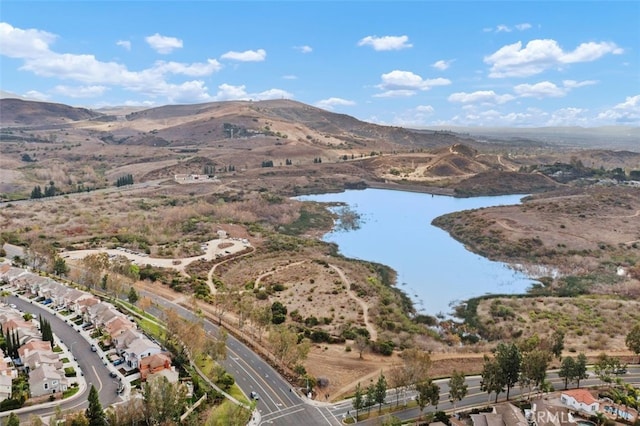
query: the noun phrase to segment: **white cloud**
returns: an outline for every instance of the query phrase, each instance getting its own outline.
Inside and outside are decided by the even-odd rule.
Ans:
[[[450,80],[444,78],[424,79],[420,76],[412,72],[408,71],[394,70],[381,76],[382,82],[376,87],[384,92],[373,96],[378,97],[400,97],[413,96],[419,91],[425,91],[437,86],[442,86],[451,84]]]
[[[587,110],[581,108],[567,107],[551,112],[546,122],[540,124],[547,126],[588,126],[590,123],[590,119],[586,116]]]
[[[196,63],[188,64],[176,62],[169,62],[159,61],[154,64],[154,70],[163,74],[165,73],[180,74],[195,77],[210,75],[218,71],[222,68],[221,64],[215,59],[208,59],[206,63]]]
[[[187,81],[180,84],[167,84],[163,93],[163,94],[169,98],[170,103],[187,103],[208,102],[213,100],[208,93],[208,89],[202,81],[195,80],[193,81]]]
[[[416,111],[423,114],[431,114],[435,111],[433,107],[430,105],[420,105],[415,108]]]
[[[373,95],[373,97],[380,98],[394,98],[409,97],[414,96],[417,92],[414,90],[398,89],[394,89],[396,90],[390,90],[386,91],[376,94]]]
[[[449,68],[453,60],[439,60],[432,64],[432,67],[437,69],[443,71]]]
[[[131,50],[131,42],[126,40],[120,40],[116,42],[116,45],[120,46],[129,51]]]
[[[180,39],[173,37],[169,37],[161,35],[157,33],[155,35],[149,36],[145,38],[146,42],[155,50],[159,53],[164,54],[170,53],[174,50],[183,47],[183,43]]]
[[[284,79],[287,80],[296,80],[298,77],[295,75],[285,75],[281,77]]]
[[[365,37],[358,42],[358,46],[371,46],[374,50],[379,51],[399,50],[413,47],[412,43],[408,43],[408,36],[405,35],[401,36],[385,36],[381,37],[373,36],[369,36]]]
[[[42,101],[48,101],[51,97],[48,95],[35,90],[32,90],[25,93],[22,98],[29,100]]]
[[[286,91],[279,89],[271,89],[257,93],[247,93],[245,85],[235,86],[227,84],[222,84],[218,86],[218,92],[213,96],[213,100],[217,101],[234,100],[257,100],[280,99],[284,98],[288,99],[292,99],[293,95]]]
[[[569,91],[573,89],[595,84],[598,82],[591,80],[579,81],[571,80],[564,80],[562,87],[560,87],[553,83],[548,81],[545,81],[533,84],[521,84],[514,87],[514,93],[521,97],[534,97],[538,98],[557,97],[564,97]]]
[[[136,75],[128,71],[125,66],[114,62],[102,62],[97,60],[94,55],[78,54],[60,54],[50,52],[37,58],[27,58],[21,69],[29,71],[41,76],[75,80],[89,84],[97,83],[110,84],[123,84]]]
[[[528,30],[533,26],[529,23],[521,23],[515,25],[512,27],[504,24],[500,24],[493,28],[484,28],[483,31],[486,32],[494,32],[498,33],[503,32],[509,33],[515,30],[522,31]]]
[[[25,30],[14,27],[4,22],[0,22],[0,39],[3,41],[0,44],[0,55],[3,55],[14,58],[32,58],[39,57],[49,52],[49,45],[53,43],[57,37],[53,34],[47,32],[34,29],[29,29]]]
[[[634,123],[640,123],[640,95],[626,97],[625,101],[616,105],[611,109],[605,111],[598,114],[597,118],[605,120],[609,122],[623,123],[625,124]]]
[[[330,98],[321,100],[315,103],[317,107],[329,110],[331,110],[336,106],[352,106],[356,104],[354,101],[352,101],[336,97],[332,97]]]
[[[109,89],[105,86],[96,85],[90,86],[78,86],[74,87],[62,85],[58,85],[53,88],[53,93],[59,94],[65,96],[73,98],[88,98],[97,97],[103,95],[106,90]]]
[[[450,102],[467,104],[465,103],[478,103],[501,104],[508,102],[514,99],[514,96],[509,94],[499,95],[492,91],[477,91],[472,93],[460,92],[451,94],[448,98]]]
[[[244,62],[260,62],[266,60],[266,51],[263,49],[256,50],[249,50],[241,52],[230,51],[221,55],[222,59],[234,60]]]
[[[550,68],[559,68],[563,65],[568,64],[593,61],[609,53],[620,54],[624,51],[613,43],[607,42],[598,43],[592,42],[580,44],[575,50],[568,52],[563,51],[556,41],[551,39],[537,39],[529,41],[523,49],[521,41],[504,46],[494,53],[484,58],[484,62],[492,66],[489,76],[494,78],[511,77],[524,77],[540,73]]]
[[[562,97],[566,95],[567,91],[565,88],[562,88],[553,83],[548,81],[545,81],[534,84],[521,84],[514,87],[514,92],[521,97],[533,97],[537,98],[558,97]]]
[[[569,89],[577,88],[592,85],[599,83],[598,82],[594,80],[588,80],[577,82],[579,81],[571,80],[564,80],[563,82],[563,86]]]
[[[307,45],[302,45],[304,46],[296,46],[293,48],[303,53],[310,53],[313,51],[312,47],[311,47]]]

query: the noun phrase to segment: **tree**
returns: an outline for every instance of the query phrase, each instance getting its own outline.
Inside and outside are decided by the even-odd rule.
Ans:
[[[578,389],[580,386],[580,380],[585,379],[589,377],[587,373],[587,359],[585,353],[580,353],[577,357],[574,367],[575,368],[574,375],[574,379],[576,380]]]
[[[20,426],[20,420],[18,416],[13,412],[11,412],[5,424],[5,426]]]
[[[407,388],[411,383],[411,378],[407,376],[405,368],[401,365],[397,365],[389,370],[390,382],[391,387],[395,389],[396,399],[396,408],[399,404],[399,398],[402,393],[403,397]]]
[[[550,353],[544,350],[537,349],[526,353],[522,357],[520,372],[520,382],[524,385],[529,387],[529,398],[533,387],[538,388],[542,384],[546,377],[546,371],[551,357]]]
[[[613,382],[613,376],[617,370],[621,368],[620,360],[615,357],[609,357],[606,353],[599,354],[598,360],[594,366],[594,371],[599,378],[605,383],[610,384]]]
[[[144,383],[143,393],[144,413],[147,425],[154,425],[169,424],[173,422],[177,423],[187,403],[186,393],[187,393],[186,387],[180,383],[171,384],[166,377],[161,377]]]
[[[33,188],[33,189],[30,196],[31,199],[38,199],[43,197],[43,195],[41,187],[38,185]]]
[[[379,405],[379,412],[381,411],[381,407],[384,403],[386,398],[387,382],[383,374],[381,373],[375,385],[374,399]]]
[[[53,266],[53,272],[55,275],[62,276],[66,275],[69,271],[69,268],[66,263],[65,259],[62,258],[58,256],[57,255],[54,259]]]
[[[357,423],[358,418],[358,414],[360,409],[364,408],[364,398],[360,383],[358,383],[355,389],[355,393],[353,401],[353,407],[356,411],[356,416],[355,418]]]
[[[128,300],[130,303],[135,305],[139,298],[139,296],[137,292],[134,287],[130,287],[128,294]]]
[[[463,372],[459,372],[454,370],[450,379],[448,383],[449,389],[449,399],[453,406],[454,413],[455,413],[456,407],[457,402],[462,400],[466,396],[468,391],[468,387],[465,381],[465,376]]]
[[[496,393],[495,401],[497,402],[499,394],[504,391],[504,383],[501,377],[501,370],[496,358],[490,358],[485,355],[483,369],[481,373],[481,378],[480,389],[488,393],[489,399],[492,392]]]
[[[630,330],[626,337],[625,342],[628,348],[638,356],[640,353],[640,321]],[[640,364],[640,359],[638,360],[639,364]]]
[[[417,393],[416,400],[418,405],[420,409],[420,417],[422,417],[422,414],[426,406],[432,405],[437,407],[439,400],[439,386],[433,382],[431,378],[428,378],[427,380],[420,382],[416,384],[416,389]]]
[[[310,348],[310,344],[308,339],[304,339],[298,343],[298,335],[288,327],[283,325],[271,327],[268,338],[268,341],[275,356],[286,366],[292,366],[307,358]]]
[[[355,338],[354,342],[355,346],[357,349],[359,354],[359,358],[362,359],[363,357],[363,353],[368,347],[370,343],[369,338],[363,335],[359,334]]]
[[[560,330],[556,330],[553,334],[551,338],[551,353],[558,359],[560,359],[564,348],[564,332]]]
[[[559,369],[558,376],[564,380],[564,385],[565,391],[568,387],[568,383],[573,381],[575,378],[575,370],[576,372],[575,360],[571,357],[566,357],[562,359],[560,370]]]
[[[44,426],[44,423],[38,415],[32,414],[29,418],[29,426]]]
[[[372,384],[367,387],[365,397],[365,406],[366,406],[368,410],[368,414],[370,414],[370,410],[371,408],[375,403],[375,386]]]
[[[271,320],[273,324],[280,324],[284,323],[286,319],[287,309],[281,302],[277,301],[271,305],[272,316],[272,320]]]
[[[500,369],[500,377],[504,386],[505,384],[507,393],[506,398],[509,400],[510,389],[518,382],[521,362],[521,354],[518,348],[514,343],[508,344],[501,343],[496,347],[495,357]]]
[[[88,399],[89,406],[86,410],[85,414],[89,422],[89,426],[106,426],[106,417],[100,402],[98,392],[92,384],[89,394]]]
[[[430,355],[426,352],[415,348],[412,349],[408,349],[402,352],[402,357],[404,361],[404,367],[406,371],[406,375],[410,378],[409,384],[413,384],[418,382],[428,380],[428,373],[431,363]]]

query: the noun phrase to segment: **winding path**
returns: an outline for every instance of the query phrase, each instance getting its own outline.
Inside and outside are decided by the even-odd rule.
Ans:
[[[366,329],[368,330],[371,340],[376,341],[378,337],[376,329],[370,321],[368,311],[369,307],[367,303],[356,295],[350,288],[350,284],[344,271],[337,266],[330,264],[328,265],[337,272],[339,276],[346,288],[347,293],[349,297],[358,303],[363,312],[363,317]],[[265,277],[289,267],[299,265],[308,261],[306,259],[279,267],[274,270],[266,272],[258,276],[255,281],[256,287],[259,287],[260,281]]]
[[[347,290],[347,294],[354,300],[359,304],[362,309],[365,326],[368,331],[370,335],[371,340],[376,341],[378,337],[377,331],[370,321],[368,311],[369,306],[350,289],[350,284],[343,270],[333,264],[328,265],[337,272],[345,285]]]

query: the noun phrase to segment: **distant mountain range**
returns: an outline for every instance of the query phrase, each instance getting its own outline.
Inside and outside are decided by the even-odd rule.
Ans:
[[[154,138],[139,138],[118,126],[119,130],[113,132],[112,138],[130,144],[148,144],[150,139],[165,145],[183,144],[186,140],[192,141],[203,135],[210,137],[243,137],[282,132],[279,127],[294,127],[297,135],[303,131],[305,140],[318,134],[335,138],[348,145],[376,147],[382,149],[389,143],[403,146],[434,147],[473,141],[501,144],[536,144],[597,149],[618,149],[637,150],[640,145],[640,127],[614,126],[586,128],[580,127],[508,128],[438,126],[427,128],[403,128],[395,126],[385,126],[364,122],[347,115],[334,113],[291,100],[249,101],[232,101],[184,105],[168,105],[154,108],[132,107],[110,107],[98,109],[81,108],[55,103],[28,101],[8,92],[0,91],[0,126],[4,128],[72,124],[79,121],[110,121],[131,122],[133,129],[154,122]],[[264,121],[273,120],[274,126],[264,126]]]

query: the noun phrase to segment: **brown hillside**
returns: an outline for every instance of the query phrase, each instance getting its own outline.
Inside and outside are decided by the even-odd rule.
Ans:
[[[7,98],[0,100],[0,125],[3,127],[11,127],[29,125],[49,125],[64,124],[75,121],[94,119],[101,116],[102,114],[83,108],[76,108],[61,104],[41,102],[26,101],[18,99]]]

